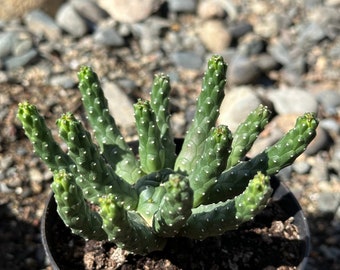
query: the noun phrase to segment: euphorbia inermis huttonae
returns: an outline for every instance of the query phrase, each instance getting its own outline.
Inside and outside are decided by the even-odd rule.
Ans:
[[[185,137],[181,150],[177,154],[170,125],[169,101],[170,83],[168,75],[159,74],[154,77],[150,101],[140,99],[134,106],[136,125],[139,138],[139,152],[136,156],[123,138],[108,108],[108,103],[104,95],[98,77],[90,67],[85,66],[81,68],[78,74],[83,103],[90,123],[93,128],[96,144],[92,139],[90,134],[72,113],[63,114],[57,121],[60,136],[69,147],[66,154],[55,141],[43,118],[38,112],[35,106],[25,102],[19,104],[18,115],[28,137],[33,144],[35,151],[54,173],[54,180],[52,186],[57,204],[57,210],[64,223],[71,228],[73,232],[87,239],[108,240],[112,241],[120,247],[135,253],[144,254],[157,250],[162,250],[169,238],[182,237],[197,239],[220,235],[251,219],[265,207],[271,195],[270,177],[289,165],[300,155],[315,136],[318,123],[313,113],[306,113],[298,118],[294,127],[277,142],[250,160],[246,160],[245,156],[270,118],[270,112],[266,106],[261,105],[251,113],[232,134],[226,125],[215,126],[224,94],[227,66],[221,56],[214,55],[209,61],[207,69],[203,77],[202,90],[198,98],[194,119]],[[90,204],[97,205],[97,212]]]

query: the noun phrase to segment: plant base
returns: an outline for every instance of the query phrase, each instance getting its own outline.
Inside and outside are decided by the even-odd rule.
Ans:
[[[43,243],[53,269],[165,269],[169,270],[176,269],[263,269],[270,266],[274,269],[281,266],[285,266],[289,269],[304,269],[309,251],[309,232],[308,227],[300,207],[292,193],[274,178],[272,184],[274,188],[273,200],[261,214],[235,231],[228,232],[222,236],[209,238],[203,241],[195,241],[184,238],[178,238],[171,240],[163,251],[151,253],[147,256],[134,255],[117,248],[114,244],[103,241],[85,241],[79,237],[73,235],[60,219],[56,211],[56,205],[52,195],[45,212],[42,227]]]

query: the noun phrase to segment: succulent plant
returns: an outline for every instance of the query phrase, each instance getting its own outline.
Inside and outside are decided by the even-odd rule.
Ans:
[[[78,74],[80,89],[84,106],[96,140],[96,145],[90,135],[72,113],[63,114],[57,121],[60,136],[68,146],[68,152],[64,152],[54,139],[51,132],[35,106],[27,102],[19,103],[18,115],[27,136],[33,144],[35,151],[54,173],[54,179],[51,185],[57,204],[57,211],[64,222],[75,233],[87,239],[106,240],[112,241],[120,247],[135,253],[144,254],[157,250],[162,250],[170,238],[183,237],[198,239],[220,235],[229,230],[237,229],[239,225],[251,219],[266,206],[271,195],[270,177],[289,165],[300,155],[315,136],[318,123],[313,113],[307,113],[297,119],[295,126],[276,143],[249,160],[245,159],[247,153],[269,120],[270,112],[266,106],[261,105],[249,115],[233,134],[225,125],[215,126],[224,93],[227,66],[221,56],[213,55],[209,61],[202,83],[202,90],[197,100],[197,107],[193,121],[186,134],[181,150],[177,153],[170,126],[169,98],[170,88],[169,76],[161,74],[155,76],[151,93],[151,101],[139,100],[134,106],[136,125],[139,137],[138,156],[134,153],[124,139],[108,109],[108,103],[103,93],[98,77],[90,67],[83,66]]]

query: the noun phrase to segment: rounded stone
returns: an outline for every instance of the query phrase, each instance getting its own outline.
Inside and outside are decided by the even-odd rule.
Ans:
[[[48,13],[49,15],[54,16],[60,6],[65,0],[24,0],[25,1],[19,0],[1,0],[0,16],[0,20],[10,20],[14,18],[17,18],[22,16],[28,12],[35,9],[40,9]]]
[[[142,1],[138,0],[97,0],[98,5],[108,13],[109,13],[111,17],[118,21],[122,22],[131,23],[137,22],[145,19],[151,15],[154,12],[158,10],[162,2],[158,0],[146,0]]]
[[[250,87],[243,86],[241,87],[235,87],[230,91],[227,92],[222,102],[220,109],[220,115],[217,122],[220,124],[228,125],[229,128],[232,132],[235,131],[238,126],[241,122],[245,120],[249,113],[255,109],[261,104],[261,100],[256,94]]]
[[[58,11],[56,15],[56,21],[59,26],[68,33],[75,37],[79,37],[83,36],[87,33],[88,29],[86,24],[82,17],[75,10],[72,5],[68,4],[64,4]]]
[[[226,13],[223,9],[219,1],[213,0],[207,0],[205,1],[200,1],[198,5],[197,12],[198,16],[203,19],[219,18],[223,18],[226,14]]]
[[[268,97],[272,102],[276,111],[280,114],[302,114],[306,112],[317,112],[318,106],[317,100],[312,94],[307,91],[303,89],[297,88],[284,88],[286,89],[273,90],[268,92]]]
[[[232,37],[227,28],[223,23],[222,21],[218,20],[209,20],[205,22],[204,22],[200,28],[199,31],[199,36],[202,42],[206,48],[212,52],[219,52],[224,50],[229,47],[232,41]]]
[[[256,66],[252,60],[246,57],[242,56],[237,56],[232,59],[232,60],[229,66],[229,71],[228,69],[229,76],[229,80],[230,84],[237,85],[248,84],[255,83],[262,73],[260,68]]]

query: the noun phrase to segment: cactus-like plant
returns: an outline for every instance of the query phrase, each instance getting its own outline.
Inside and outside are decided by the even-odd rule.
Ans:
[[[78,74],[83,103],[90,123],[93,128],[97,144],[92,141],[90,134],[71,113],[64,114],[57,122],[60,136],[69,147],[66,154],[55,141],[43,118],[38,112],[35,106],[25,102],[19,104],[18,116],[36,152],[54,173],[52,186],[57,204],[57,210],[64,223],[71,228],[73,232],[87,239],[108,240],[115,242],[118,246],[135,253],[143,254],[163,249],[168,239],[179,236],[197,239],[220,235],[229,230],[236,229],[241,224],[251,219],[265,207],[271,195],[270,177],[292,163],[305,149],[314,137],[318,123],[313,113],[307,113],[297,119],[295,127],[286,134],[279,141],[250,160],[243,159],[269,120],[270,113],[267,107],[261,105],[249,115],[233,134],[225,125],[215,126],[224,93],[227,66],[221,56],[214,55],[209,61],[207,70],[203,77],[202,90],[198,98],[196,112],[192,123],[186,135],[180,152],[176,153],[176,149],[170,128],[169,99],[170,86],[169,77],[161,74],[155,76],[151,94],[151,101],[139,100],[134,106],[136,124],[139,137],[139,153],[137,158],[123,138],[111,115],[98,78],[90,67],[83,66]]]

